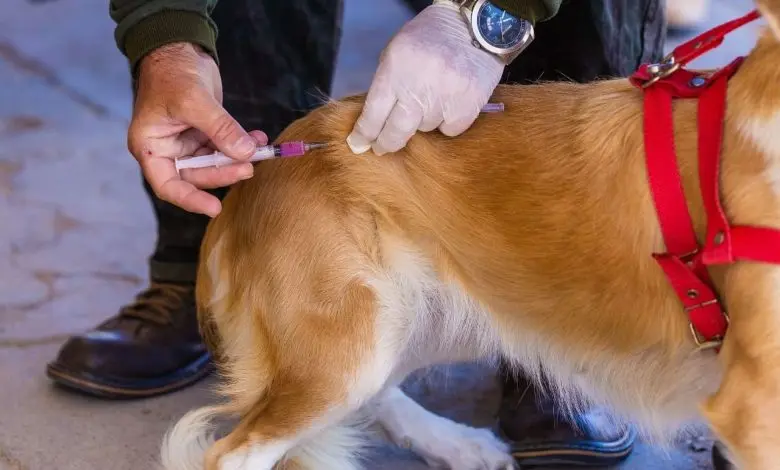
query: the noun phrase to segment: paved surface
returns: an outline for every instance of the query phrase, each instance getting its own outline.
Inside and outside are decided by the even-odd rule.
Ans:
[[[52,387],[42,372],[68,334],[84,330],[112,314],[146,283],[145,258],[151,251],[154,234],[152,214],[141,188],[139,172],[124,145],[130,102],[129,83],[125,63],[115,49],[105,0],[9,0],[0,17],[0,381],[0,470],[123,470],[152,468],[160,438],[167,426],[185,411],[210,401],[209,381],[178,394],[139,402],[108,402],[87,399]],[[344,49],[340,57],[335,95],[366,90],[379,50],[409,14],[395,1],[375,2],[347,0]],[[457,367],[446,381],[436,374],[424,382],[410,383],[410,389],[429,407],[451,417],[487,426],[498,400],[491,373],[476,367]],[[643,445],[622,469],[709,469],[707,436],[701,442],[682,441],[667,455]],[[388,446],[368,468],[393,469],[424,469],[420,461]],[[732,54],[745,52],[753,42],[751,30],[728,41],[723,52],[701,63],[706,66],[724,62]],[[722,0],[713,12],[711,22],[719,22],[745,12],[751,6],[747,0]]]

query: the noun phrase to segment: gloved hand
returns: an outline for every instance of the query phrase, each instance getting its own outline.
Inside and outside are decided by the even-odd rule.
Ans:
[[[267,143],[267,136],[258,130],[248,134],[222,106],[222,84],[217,65],[211,57],[196,46],[188,43],[173,43],[156,49],[144,58],[139,65],[138,90],[128,134],[129,150],[139,163],[148,182],[158,197],[191,212],[202,213],[213,217],[221,211],[219,198],[199,189],[228,186],[253,175],[253,166],[246,161],[254,152],[257,146]],[[183,170],[180,175],[176,172],[174,158],[211,153],[216,149],[237,160],[235,164],[221,167]]]
[[[428,132],[437,128],[446,135],[455,136],[465,132],[473,123],[499,83],[505,66],[498,58],[473,45],[473,39],[467,23],[456,6],[446,3],[438,3],[428,7],[402,27],[383,52],[372,84],[367,95],[363,111],[347,141],[353,153],[363,153],[372,148],[377,155],[401,150],[417,130]]]

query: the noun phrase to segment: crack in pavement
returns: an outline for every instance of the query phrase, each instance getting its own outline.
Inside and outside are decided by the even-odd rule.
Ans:
[[[49,85],[62,92],[72,100],[88,110],[98,117],[107,117],[124,121],[112,115],[107,108],[79,91],[71,87],[61,80],[54,71],[37,59],[27,56],[12,44],[4,40],[0,40],[0,58],[4,59],[20,70],[37,76],[41,78]]]
[[[26,240],[29,245],[22,247],[18,241],[12,240],[10,246],[10,255],[9,260],[13,268],[22,269],[26,269],[19,265],[18,258],[30,252],[53,247],[60,243],[63,237],[67,232],[88,226],[89,225],[64,213],[62,208],[52,203],[33,201],[26,201],[23,198],[19,200],[24,204],[35,204],[46,210],[52,210],[52,237],[48,240],[40,240],[31,244]],[[1,191],[4,186],[0,186]]]
[[[10,470],[27,470],[27,466],[25,466],[22,462],[11,455],[7,452],[4,448],[0,447],[0,464],[3,464],[3,469],[7,468]]]
[[[143,282],[143,278],[131,273],[119,273],[103,271],[95,271],[68,273],[46,270],[33,270],[32,274],[34,278],[42,283],[46,288],[46,294],[38,300],[24,304],[12,305],[4,305],[0,303],[0,314],[4,315],[23,314],[34,311],[66,295],[66,292],[58,291],[55,285],[56,280],[65,279],[90,278],[112,282],[121,282],[133,284],[135,286],[140,286]],[[4,340],[0,340],[0,348],[2,345]]]
[[[22,115],[9,116],[4,122],[0,122],[0,136],[13,135],[20,134],[20,133],[33,131],[42,128],[44,125],[44,121],[39,117],[31,115]]]
[[[54,282],[59,279],[70,279],[82,277],[93,278],[109,281],[130,283],[134,285],[140,285],[144,280],[132,273],[93,271],[77,273],[66,273],[55,271],[35,270],[32,275],[46,286],[47,293],[43,299],[28,304],[15,306],[8,306],[0,304],[0,314],[7,316],[14,314],[24,314],[35,310],[64,296],[65,292],[58,292]],[[0,349],[22,349],[64,342],[74,334],[72,333],[64,333],[40,338],[0,338]],[[0,447],[0,463],[3,463],[2,451]]]
[[[92,278],[102,280],[130,283],[134,285],[139,285],[143,282],[142,278],[132,273],[114,272],[97,270],[93,271],[75,272],[65,272],[49,270],[33,270],[32,272],[34,277],[45,284],[53,287],[54,281],[61,279]]]
[[[14,178],[22,171],[23,167],[22,163],[13,161],[0,161],[0,195],[8,196],[13,192],[14,186]]]
[[[74,334],[71,333],[68,333],[39,338],[34,338],[26,339],[16,338],[0,339],[0,349],[23,349],[38,346],[43,346],[56,343],[62,343],[68,339]],[[2,449],[0,449],[0,462],[2,462]]]

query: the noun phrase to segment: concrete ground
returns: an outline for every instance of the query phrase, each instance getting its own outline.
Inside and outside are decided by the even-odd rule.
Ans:
[[[146,283],[145,258],[151,252],[155,231],[151,210],[142,192],[138,168],[124,146],[130,107],[129,83],[125,62],[115,49],[106,0],[8,0],[0,17],[0,381],[0,470],[123,470],[152,468],[163,431],[186,410],[210,402],[210,380],[179,393],[145,401],[112,402],[90,399],[54,388],[44,375],[44,368],[67,336],[97,324],[130,299]],[[380,2],[347,0],[344,41],[337,74],[336,96],[367,89],[380,49],[409,14],[396,0]],[[448,416],[480,425],[490,425],[498,397],[491,373],[477,366],[453,367],[446,381],[439,373],[408,386],[425,405]],[[642,444],[621,469],[709,469],[709,438],[682,439],[667,455]],[[386,446],[367,467],[371,469],[422,469],[426,467],[411,455]],[[754,28],[739,33],[701,65],[715,65],[752,46]],[[749,0],[718,0],[707,24],[725,21],[750,9]]]

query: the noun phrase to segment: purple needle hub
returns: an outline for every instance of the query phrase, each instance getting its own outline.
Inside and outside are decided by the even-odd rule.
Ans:
[[[279,144],[279,156],[284,158],[285,157],[294,157],[306,155],[307,147],[304,141],[293,141],[291,142],[287,142]]]

